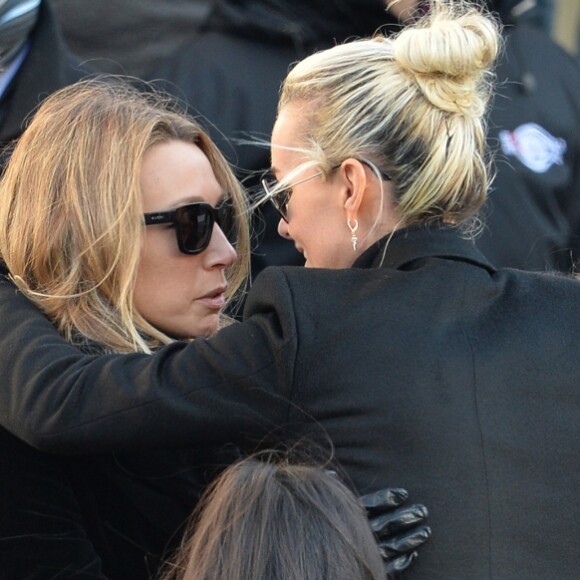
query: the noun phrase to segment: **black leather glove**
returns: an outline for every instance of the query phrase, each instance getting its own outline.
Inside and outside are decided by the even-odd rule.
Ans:
[[[431,537],[431,528],[425,523],[429,512],[424,505],[418,504],[401,507],[407,500],[409,495],[405,489],[397,488],[386,488],[359,498],[366,509],[371,527],[376,535],[380,551],[384,561],[387,578],[396,578],[411,565],[418,555],[417,549]]]

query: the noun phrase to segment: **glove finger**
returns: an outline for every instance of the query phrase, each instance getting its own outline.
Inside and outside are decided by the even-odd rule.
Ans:
[[[411,552],[413,553],[406,554],[397,558],[384,563],[385,571],[388,579],[392,579],[397,578],[399,574],[407,569],[418,556],[418,552]]]
[[[413,504],[411,506],[397,509],[393,511],[369,518],[369,522],[373,531],[381,537],[387,535],[395,533],[402,530],[408,529],[416,525],[425,521],[428,515],[428,510],[423,504]]]
[[[408,492],[404,489],[400,488],[385,488],[369,494],[361,496],[359,500],[366,509],[371,513],[381,513],[390,510],[399,506],[407,500],[409,496]]]
[[[409,552],[414,551],[423,544],[428,541],[432,534],[430,526],[423,526],[417,529],[413,529],[410,533],[401,534],[387,540],[380,540],[378,544],[381,555],[385,560],[395,558]]]

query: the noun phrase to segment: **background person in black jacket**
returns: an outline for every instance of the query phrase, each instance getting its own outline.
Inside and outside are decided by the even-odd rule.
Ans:
[[[80,60],[70,52],[63,39],[49,0],[30,2],[22,0],[9,0],[0,6],[0,118],[0,149],[4,148],[20,136],[25,126],[26,121],[42,99],[58,89],[77,81],[89,72],[80,66]],[[0,160],[0,173],[9,153],[2,149]]]
[[[580,257],[580,135],[576,129],[580,122],[580,71],[573,58],[557,45],[546,32],[531,25],[539,11],[529,10],[530,3],[520,0],[489,0],[490,7],[497,11],[505,24],[506,47],[498,62],[498,91],[491,108],[489,128],[490,145],[497,152],[496,177],[487,205],[482,212],[483,231],[476,242],[496,267],[513,267],[531,270],[556,270],[569,272]],[[214,0],[212,11],[192,41],[177,50],[154,75],[170,81],[170,88],[210,122],[208,129],[230,161],[237,165],[240,177],[269,167],[266,151],[256,146],[240,144],[251,134],[267,139],[275,117],[275,107],[279,86],[291,64],[307,55],[353,37],[370,35],[380,28],[390,33],[400,30],[399,18],[404,19],[426,4],[416,0],[393,3],[377,0],[320,1],[316,0],[251,0],[241,3],[234,0]],[[280,240],[275,231],[276,219],[270,207],[264,207],[262,220],[256,220],[257,242],[252,259],[253,276],[269,265],[302,264],[302,260],[291,245]],[[257,179],[251,177],[245,183],[252,189]]]
[[[151,78],[152,73],[181,46],[191,41],[197,29],[208,13],[211,0],[52,0],[56,14],[67,42],[74,52],[90,62],[91,66],[101,72],[134,76],[141,78]]]
[[[285,217],[278,227],[305,253],[307,268],[270,268],[261,273],[247,298],[244,323],[229,325],[210,339],[171,343],[154,354],[87,357],[59,337],[51,323],[8,283],[0,283],[0,351],[0,374],[9,385],[0,391],[1,420],[13,433],[39,448],[65,454],[133,450],[153,445],[182,445],[191,440],[255,446],[256,440],[331,437],[338,460],[360,493],[390,479],[395,471],[417,499],[429,506],[434,535],[409,574],[409,578],[531,579],[576,580],[580,559],[576,546],[580,536],[577,451],[580,432],[578,345],[580,341],[580,286],[575,279],[513,270],[496,270],[467,237],[466,227],[486,199],[488,180],[485,159],[485,107],[489,94],[489,69],[500,45],[495,21],[455,1],[459,15],[447,13],[448,3],[437,2],[436,14],[396,37],[348,43],[303,60],[287,77],[272,138],[272,162],[277,183],[267,182],[271,198]]]
[[[532,25],[534,14],[523,9],[528,3],[519,0],[491,0],[491,7],[498,10],[504,25],[505,47],[497,67],[497,90],[489,120],[489,141],[496,154],[495,166],[496,176],[487,206],[482,213],[484,228],[477,244],[497,267],[513,267],[539,271],[548,270],[571,272],[580,258],[580,119],[580,68],[574,58],[553,41],[547,31]]]

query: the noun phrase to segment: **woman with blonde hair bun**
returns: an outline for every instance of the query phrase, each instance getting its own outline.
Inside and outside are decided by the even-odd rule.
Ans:
[[[51,451],[114,450],[163,442],[178,445],[196,436],[211,444],[234,442],[244,448],[258,441],[331,438],[337,459],[360,494],[397,478],[417,500],[429,506],[433,534],[407,578],[574,580],[580,567],[580,534],[577,449],[580,433],[578,345],[580,341],[580,284],[572,278],[496,269],[476,248],[471,237],[490,184],[485,139],[485,110],[492,94],[493,62],[500,49],[499,23],[474,3],[433,0],[426,15],[393,38],[376,37],[342,44],[304,59],[291,70],[283,86],[271,141],[272,175],[264,180],[266,197],[280,212],[279,234],[291,239],[306,258],[306,268],[269,268],[260,274],[249,294],[242,323],[228,326],[209,339],[165,346],[152,355],[87,357],[57,337],[51,325],[7,282],[0,285],[0,349],[10,354],[0,360],[0,377],[19,377],[20,390],[0,389],[3,425],[32,444]],[[51,401],[50,409],[30,405],[41,394]],[[70,395],[84,400],[80,411]],[[107,385],[107,397],[94,385]]]
[[[297,64],[288,75],[282,87],[278,118],[274,131],[272,155],[275,168],[278,155],[284,155],[284,149],[276,142],[280,131],[286,132],[286,120],[300,110],[299,121],[290,128],[306,142],[288,153],[300,158],[300,164],[274,186],[266,185],[274,200],[279,200],[295,178],[316,167],[327,177],[337,170],[344,158],[360,156],[385,191],[378,198],[380,209],[371,213],[370,225],[359,223],[358,239],[414,224],[438,221],[455,224],[465,222],[474,217],[484,201],[489,184],[486,159],[484,114],[492,89],[492,66],[499,49],[498,25],[493,19],[484,17],[474,8],[459,2],[435,2],[429,15],[415,25],[404,28],[395,39],[380,36],[341,45],[314,55]],[[353,208],[351,222],[360,217]]]

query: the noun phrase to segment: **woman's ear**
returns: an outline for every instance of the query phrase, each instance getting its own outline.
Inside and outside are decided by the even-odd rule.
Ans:
[[[346,186],[345,191],[344,207],[348,220],[354,221],[357,217],[360,208],[362,204],[367,191],[368,181],[366,172],[363,164],[355,158],[347,158],[341,165],[339,170]]]

